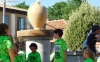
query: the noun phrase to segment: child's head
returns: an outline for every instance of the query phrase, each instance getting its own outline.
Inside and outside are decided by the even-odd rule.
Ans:
[[[1,23],[0,26],[0,33],[1,37],[3,35],[10,35],[10,33],[8,25],[4,23]]]
[[[85,49],[84,52],[83,57],[84,55],[84,58],[88,59],[89,58],[93,58],[91,59],[95,60],[95,56],[93,52],[89,49]]]
[[[37,48],[38,48],[36,44],[35,43],[31,43],[30,46],[29,46],[32,52],[36,52]]]
[[[95,46],[98,52],[100,53],[100,39],[96,39],[94,40],[95,42]]]
[[[98,34],[100,33],[100,26],[98,25],[93,25],[92,28],[92,32],[94,32]]]
[[[56,29],[54,32],[54,38],[57,39],[60,37],[62,37],[63,33],[62,29]]]

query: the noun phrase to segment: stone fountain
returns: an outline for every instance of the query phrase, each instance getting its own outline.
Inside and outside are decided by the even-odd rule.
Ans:
[[[36,43],[38,46],[38,50],[36,50],[40,53],[42,60],[42,62],[50,62],[50,40],[53,39],[53,31],[51,30],[46,30],[42,29],[45,23],[46,23],[47,17],[48,16],[46,7],[44,7],[44,6],[40,4],[39,0],[37,0],[35,3],[30,6],[27,12],[27,16],[31,25],[34,27],[34,30],[23,30],[17,31],[17,37],[19,37],[24,38],[22,39],[26,41],[26,58],[27,56],[31,51],[29,48],[29,45],[32,43]]]

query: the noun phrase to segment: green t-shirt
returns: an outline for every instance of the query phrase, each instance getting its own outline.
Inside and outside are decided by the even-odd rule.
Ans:
[[[87,59],[85,59],[84,62],[94,62],[93,59],[89,58]]]
[[[10,48],[14,49],[14,47],[12,43],[10,38],[7,36],[0,36],[0,61],[9,62],[10,62],[10,58],[8,49]]]
[[[97,62],[100,62],[100,56],[97,60]]]
[[[56,40],[54,44],[54,50],[55,54],[54,58],[54,62],[64,62],[65,58],[64,53],[65,49],[67,52],[67,46],[65,41],[63,41],[65,40],[61,38],[57,40]]]
[[[32,53],[33,52],[29,53],[27,60],[27,61],[32,62],[41,62],[41,58],[39,53],[38,52]]]
[[[25,56],[26,58],[26,52],[24,51],[19,51],[18,54],[19,55],[14,58],[15,62],[25,62],[26,61]]]
[[[19,54],[18,56],[14,57],[14,61],[17,62],[21,62],[22,60],[22,59]]]
[[[24,51],[19,51],[18,54],[21,58],[22,60],[22,62],[25,62],[26,60],[26,52]]]

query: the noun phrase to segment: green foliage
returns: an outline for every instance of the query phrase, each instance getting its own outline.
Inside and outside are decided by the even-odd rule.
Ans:
[[[66,2],[59,2],[55,3],[52,7],[48,7],[48,15],[49,13],[48,17],[50,20],[57,19],[61,19],[63,14],[64,7],[68,5],[67,4]]]
[[[15,5],[15,7],[21,8],[24,9],[28,9],[29,8],[28,4],[27,6],[24,0],[23,2]]]
[[[65,39],[70,50],[76,50],[80,47],[82,47],[82,44],[86,37],[89,31],[94,24],[100,24],[100,9],[92,6],[87,3],[88,2],[83,2],[79,8],[80,9],[77,9],[74,13],[73,11],[69,18],[69,22],[68,23],[65,31],[64,38]]]
[[[69,14],[73,11],[71,10],[76,10],[76,8],[78,8],[82,2],[82,0],[68,0],[68,2],[63,2],[63,1],[55,3],[53,6],[49,7],[48,8],[48,12],[49,16],[47,17],[51,20],[58,19],[67,19],[68,21],[69,17]]]

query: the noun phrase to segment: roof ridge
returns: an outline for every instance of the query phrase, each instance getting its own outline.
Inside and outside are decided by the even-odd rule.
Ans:
[[[6,8],[18,10],[24,11],[28,11],[27,10],[20,8],[14,6],[6,5]],[[3,4],[0,4],[0,7],[3,7]]]

